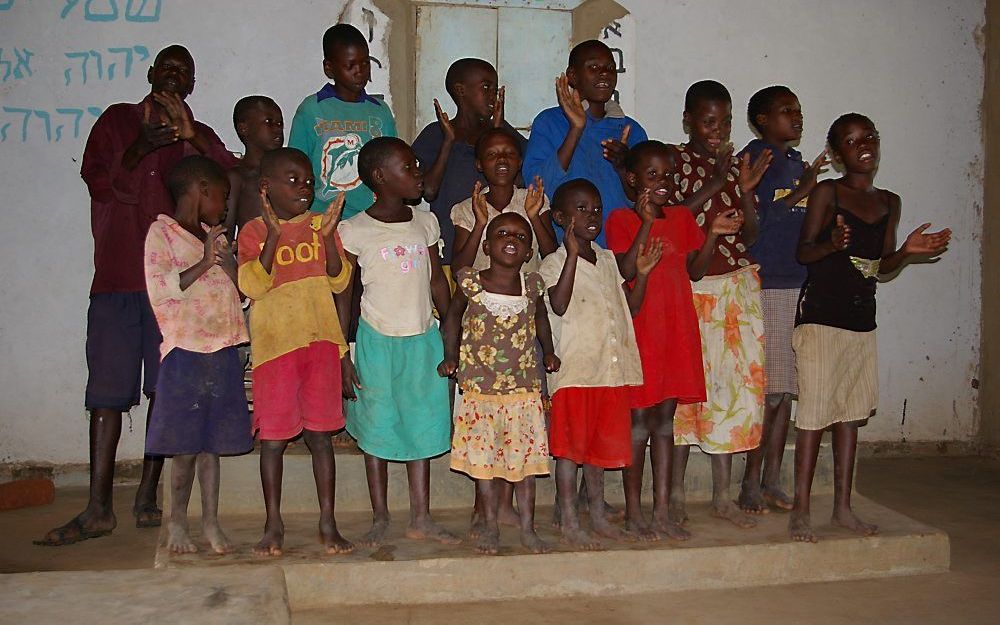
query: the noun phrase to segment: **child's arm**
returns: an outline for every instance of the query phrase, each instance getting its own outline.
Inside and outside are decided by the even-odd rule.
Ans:
[[[575,279],[576,267],[578,260],[579,244],[573,231],[575,220],[575,215],[566,227],[566,234],[564,241],[567,257],[562,269],[557,283],[548,290],[551,305],[553,313],[559,316],[564,315],[571,300]]]
[[[266,273],[271,274],[272,272],[274,259],[280,234],[280,225],[277,217],[271,205],[265,188],[262,188],[260,192],[262,204],[262,214],[267,233],[264,245],[260,253],[259,260]]]
[[[459,364],[458,360],[461,334],[461,322],[469,301],[462,288],[457,288],[453,296],[447,313],[444,317],[441,327],[444,346],[444,358],[437,368],[439,375],[443,377],[452,377],[458,369]]]
[[[817,186],[809,196],[806,214],[800,234],[796,257],[800,264],[806,265],[816,262],[833,253],[846,249],[850,241],[850,227],[845,224],[842,216],[837,216],[836,225],[832,232],[829,240],[818,241],[819,234],[825,225],[832,219],[834,208],[832,201],[834,181],[825,181]]]
[[[344,265],[336,241],[336,234],[346,197],[346,193],[341,192],[329,204],[321,222],[320,231],[326,252],[326,271],[328,276],[332,278],[338,278],[344,269]],[[348,275],[350,270],[348,265]]]
[[[440,258],[438,252],[437,245],[427,247],[427,254],[430,259],[431,267],[431,289],[432,301],[440,316],[445,316],[448,310],[451,297],[450,286],[441,266]]]
[[[635,209],[641,221],[640,228],[628,250],[623,254],[617,255],[617,263],[622,277],[627,281],[631,281],[637,274],[636,260],[640,252],[646,245],[648,237],[655,219],[655,215],[649,203],[649,190],[644,190],[639,196],[636,202]]]
[[[689,277],[692,281],[697,281],[703,278],[707,271],[716,248],[717,238],[721,236],[732,235],[738,233],[743,225],[742,217],[738,211],[734,210],[725,213],[719,213],[713,220],[709,230],[701,247],[697,250],[689,253],[687,259],[687,266]]]
[[[431,202],[437,198],[447,165],[451,150],[454,144],[456,135],[448,116],[441,107],[436,97],[433,102],[437,118],[442,134],[442,141],[434,163],[425,172],[424,179],[423,196],[426,201]]]
[[[557,245],[554,229],[548,215],[541,219],[541,210],[545,204],[544,185],[542,180],[539,176],[535,176],[533,184],[528,186],[524,209],[538,243],[538,250],[543,257],[557,250]]]
[[[944,253],[950,240],[951,232],[948,228],[934,233],[924,233],[932,224],[924,223],[909,234],[899,250],[895,250],[895,234],[901,213],[900,198],[894,194],[890,194],[890,219],[886,231],[882,258],[879,265],[879,275],[891,274],[898,270],[914,255],[923,255],[934,256]]]
[[[215,261],[231,280],[238,290],[238,268],[236,259],[231,245],[225,237],[218,241],[217,235],[213,245]],[[210,229],[209,236],[213,232]],[[224,226],[216,226],[221,228]]]
[[[535,321],[536,335],[541,345],[543,354],[543,365],[546,371],[550,373],[558,371],[561,366],[561,361],[555,353],[548,313],[544,301],[544,294],[540,294],[536,300]]]
[[[342,387],[342,398],[352,401],[357,401],[356,389],[362,389],[349,349],[341,357]],[[334,300],[343,335],[346,339],[349,335],[349,330],[351,322],[353,290],[353,282],[349,280],[347,286],[340,292],[334,294]],[[357,256],[345,250],[344,255],[352,272],[357,271]]]
[[[811,164],[807,164],[802,175],[798,180],[798,183],[794,190],[787,196],[778,201],[784,203],[788,208],[793,207],[804,198],[807,198],[817,184],[817,179],[819,175],[825,172],[825,168],[830,164],[828,157],[828,149],[825,149]]]
[[[237,167],[226,172],[230,185],[230,191],[226,201],[227,209],[225,221],[226,236],[229,242],[233,242],[236,237],[236,225],[243,182],[243,178]]]
[[[743,219],[742,236],[744,244],[748,246],[753,244],[757,237],[759,230],[756,202],[754,191],[769,166],[772,159],[771,149],[764,149],[751,164],[749,153],[744,153],[740,161],[739,172],[737,180],[741,194],[740,199]]]
[[[639,312],[643,302],[649,274],[662,257],[663,242],[658,238],[651,238],[636,260],[636,276],[630,289],[626,281],[622,283],[622,287],[625,291],[630,313],[634,318]]]
[[[453,273],[464,267],[471,267],[474,263],[484,232],[489,220],[489,207],[485,196],[482,192],[482,184],[478,180],[474,186],[473,193],[471,197],[474,219],[472,230],[470,231],[456,223],[455,228],[455,236],[452,259],[452,267]]]
[[[237,284],[239,291],[249,298],[255,300],[262,298],[270,289],[273,283],[273,261],[280,235],[280,225],[267,198],[265,189],[261,189],[261,219],[265,230],[262,234],[256,220],[247,223],[239,232],[238,243],[239,266],[237,272],[238,280]]]
[[[586,123],[586,113],[578,92],[569,85],[569,81],[565,74],[561,74],[556,81],[556,91],[558,103],[569,121],[569,129],[563,141],[557,151],[558,160],[563,170],[568,170],[575,150],[583,133]]]

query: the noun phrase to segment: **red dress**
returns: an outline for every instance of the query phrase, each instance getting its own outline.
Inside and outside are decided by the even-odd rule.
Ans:
[[[661,238],[664,245],[662,258],[650,274],[642,307],[633,320],[643,371],[643,386],[631,387],[631,404],[633,408],[645,408],[675,397],[681,403],[705,402],[706,394],[699,329],[687,267],[687,253],[700,249],[706,237],[686,206],[669,206],[663,208],[664,217],[654,220],[649,237]],[[626,253],[640,229],[641,219],[632,209],[622,208],[612,212],[606,224],[607,245],[616,255]]]

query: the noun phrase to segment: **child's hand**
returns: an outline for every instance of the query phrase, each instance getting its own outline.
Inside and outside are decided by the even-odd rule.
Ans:
[[[237,268],[237,264],[236,257],[233,250],[228,241],[225,237],[215,239],[213,248],[215,264],[219,266],[228,272],[235,272]],[[209,235],[212,235],[210,230]]]
[[[322,218],[320,231],[323,239],[330,239],[336,231],[345,202],[346,194],[342,192],[335,197],[329,204]]]
[[[559,371],[561,364],[561,360],[554,354],[547,354],[543,356],[543,364],[545,371],[549,373],[553,373]]]
[[[652,224],[655,220],[657,216],[655,207],[650,203],[649,199],[650,193],[649,189],[644,189],[638,196],[635,206],[635,210],[642,222]]]
[[[482,191],[482,185],[480,181],[476,181],[473,191],[472,198],[472,202],[473,212],[476,224],[485,227],[489,220],[489,207],[485,195]]]
[[[203,244],[203,261],[209,265],[216,264],[216,258],[215,247],[216,239],[226,231],[224,225],[218,225],[210,228],[205,237]]]
[[[578,92],[569,85],[569,81],[565,74],[560,74],[556,81],[556,93],[558,102],[561,108],[568,119],[572,128],[579,130],[583,129],[586,123],[586,113]]]
[[[603,156],[607,160],[617,169],[624,167],[624,162],[625,156],[629,149],[628,145],[628,141],[631,125],[626,123],[619,140],[614,138],[602,140]]]
[[[505,86],[501,86],[498,91],[493,104],[492,113],[492,125],[494,128],[498,128],[504,125],[505,117]]]
[[[738,180],[740,190],[743,194],[747,194],[753,191],[759,183],[763,175],[769,166],[772,159],[772,153],[770,149],[764,149],[751,164],[749,153],[744,153],[740,161]]]
[[[648,275],[651,270],[656,266],[662,257],[663,247],[663,241],[659,238],[651,237],[647,242],[636,259],[636,270],[639,275]]]
[[[850,245],[850,226],[845,224],[843,215],[836,215],[836,227],[831,231],[831,243],[836,251],[843,251]],[[907,243],[909,242],[909,238],[916,234],[916,231],[907,238]],[[925,224],[924,228],[930,225]]]
[[[161,93],[152,93],[154,100],[164,108],[172,126],[176,128],[177,138],[185,141],[194,137],[196,133],[193,122],[182,100],[176,93],[168,92]]]
[[[433,102],[436,116],[442,131],[444,141],[450,143],[454,142],[456,135],[453,127],[447,114],[443,111],[438,99],[434,98]]]
[[[725,213],[719,213],[712,221],[710,228],[711,234],[722,236],[735,235],[741,230],[743,223],[743,217],[741,211],[734,209]]]
[[[579,252],[579,243],[574,232],[576,216],[572,216],[565,229],[564,243],[568,257],[573,256],[578,256]]]
[[[261,214],[269,236],[277,236],[280,232],[280,225],[279,220],[272,207],[265,189],[260,189],[261,205]]]
[[[445,359],[438,365],[437,370],[440,377],[449,378],[454,376],[458,369],[458,361],[451,359]]]
[[[947,228],[937,232],[924,234],[924,231],[930,227],[931,223],[924,223],[908,235],[903,245],[903,252],[910,254],[937,255],[946,251],[951,235],[951,231]]]
[[[543,182],[540,176],[536,175],[533,184],[529,185],[524,206],[525,212],[530,219],[537,218],[544,203],[544,189]]]
[[[362,389],[360,381],[349,352],[341,357],[342,383],[342,397],[350,401],[357,401],[356,389]]]
[[[801,190],[806,196],[815,188],[818,176],[826,171],[825,168],[830,162],[828,158],[828,149],[825,149],[809,166],[808,164],[798,182],[797,190]]]

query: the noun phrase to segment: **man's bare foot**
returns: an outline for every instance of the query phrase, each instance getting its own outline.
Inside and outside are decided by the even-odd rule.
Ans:
[[[713,503],[711,510],[712,516],[731,522],[736,526],[742,529],[748,529],[756,526],[757,522],[743,513],[735,503],[729,500],[719,503]]]
[[[628,539],[629,535],[617,526],[611,523],[608,519],[596,520],[592,520],[591,527],[593,532],[602,537],[618,541],[624,541]]]
[[[663,536],[669,539],[680,541],[685,541],[691,539],[691,533],[680,525],[670,520],[669,513],[661,515],[654,514],[653,519],[652,528],[658,535]]]
[[[877,534],[879,530],[878,526],[861,521],[852,510],[848,508],[842,511],[835,510],[831,518],[831,522],[833,525],[848,529],[863,536],[869,536]]]
[[[793,499],[777,487],[770,487],[764,486],[762,489],[762,497],[769,506],[782,511],[790,511],[793,507]]]
[[[760,486],[756,484],[749,484],[743,483],[737,502],[738,506],[744,513],[756,515],[769,514],[769,509],[762,493]]]
[[[283,539],[284,530],[283,525],[277,525],[271,526],[266,524],[264,534],[259,542],[253,547],[252,552],[256,555],[277,557],[282,555]]]
[[[163,514],[161,509],[156,505],[155,500],[151,502],[136,502],[132,512],[135,519],[137,528],[152,528],[161,526]]]
[[[167,547],[170,553],[177,555],[195,553],[198,551],[197,547],[191,539],[189,534],[188,527],[183,523],[170,522],[168,525]]]
[[[520,525],[520,518],[512,503],[501,503],[499,506],[497,513],[497,519],[499,524],[505,526],[513,526],[515,527]]]
[[[678,499],[670,498],[668,504],[668,519],[673,523],[677,525],[683,526],[689,521],[689,517],[686,511],[685,499]]]
[[[534,530],[530,530],[528,531],[522,531],[520,535],[521,544],[532,553],[539,554],[551,553],[551,546],[540,538]]]
[[[321,520],[319,527],[319,536],[325,550],[328,555],[352,553],[354,549],[354,545],[340,534],[334,522],[333,521]]]
[[[217,523],[209,524],[202,523],[202,537],[207,540],[212,551],[218,555],[224,555],[233,551],[233,545],[221,528]]]
[[[434,540],[443,544],[458,544],[462,542],[461,539],[434,522],[429,518],[425,520],[412,522],[405,532],[407,538],[418,540]]]
[[[476,541],[475,546],[476,552],[483,555],[497,555],[499,547],[499,529],[495,527],[486,529],[481,534]]]
[[[589,533],[578,527],[569,527],[563,525],[561,535],[561,541],[571,547],[585,550],[596,551],[604,549],[602,543],[592,538]]]
[[[652,530],[648,524],[642,519],[634,519],[626,518],[625,523],[625,532],[635,540],[646,542],[658,541],[660,537],[656,532]]]
[[[486,529],[485,519],[474,508],[472,514],[470,521],[470,528],[468,534],[469,538],[473,540],[478,539]]]
[[[789,534],[793,541],[802,542],[816,543],[817,539],[812,529],[809,514],[798,513],[793,511],[789,518]]]
[[[377,519],[373,520],[372,528],[357,542],[364,547],[378,547],[383,544],[389,525],[389,518]]]

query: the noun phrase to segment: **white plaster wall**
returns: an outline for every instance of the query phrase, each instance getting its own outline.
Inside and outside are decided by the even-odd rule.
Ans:
[[[977,376],[980,333],[980,245],[983,156],[979,115],[983,86],[983,59],[977,41],[985,18],[983,1],[869,0],[770,0],[766,2],[619,0],[632,12],[636,26],[636,115],[651,136],[674,142],[684,139],[681,117],[685,89],[693,82],[710,77],[727,85],[734,99],[733,141],[739,150],[752,136],[745,120],[745,103],[757,89],[773,84],[788,84],[802,102],[806,127],[800,149],[810,160],[822,150],[828,125],[842,112],[857,111],[872,117],[882,136],[882,158],[876,184],[896,192],[903,198],[900,238],[925,221],[954,230],[951,248],[938,264],[907,267],[898,278],[879,287],[880,414],[861,432],[864,440],[905,440],[972,439],[976,429],[976,394],[971,381]]]

